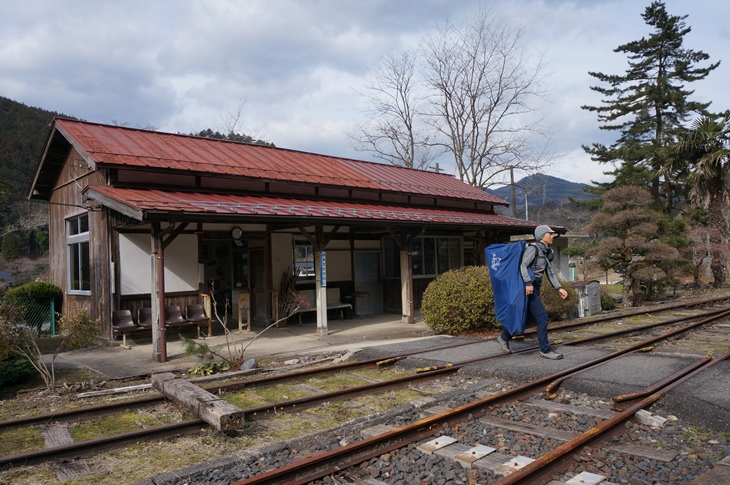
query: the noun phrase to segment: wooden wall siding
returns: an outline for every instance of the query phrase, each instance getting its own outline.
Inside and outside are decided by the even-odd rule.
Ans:
[[[50,281],[62,288],[65,295],[68,291],[67,272],[66,230],[65,224],[67,219],[88,212],[80,192],[88,185],[105,183],[104,173],[88,171],[86,164],[76,152],[72,150],[60,174],[50,199],[49,247],[50,257]],[[63,315],[67,314],[70,305],[65,303],[76,302],[80,307],[88,309],[91,318],[101,320],[101,336],[106,338],[111,333],[109,289],[109,249],[105,214],[101,211],[90,211],[89,216],[90,237],[94,239],[95,244],[90,244],[91,283],[92,297],[77,295],[66,296],[63,307]]]

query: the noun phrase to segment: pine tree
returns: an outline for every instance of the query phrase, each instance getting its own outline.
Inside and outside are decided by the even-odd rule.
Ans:
[[[588,73],[609,87],[592,85],[591,89],[603,95],[602,106],[582,106],[587,110],[596,112],[602,130],[616,130],[621,134],[611,146],[596,143],[582,148],[597,162],[616,164],[616,169],[609,173],[617,178],[603,190],[614,186],[637,185],[649,187],[655,200],[662,203],[666,213],[671,213],[675,199],[683,196],[681,182],[686,173],[686,164],[671,147],[678,139],[680,132],[690,119],[699,115],[707,115],[709,104],[689,100],[694,91],[685,89],[686,84],[703,79],[721,63],[717,62],[701,68],[696,65],[709,59],[709,55],[683,47],[683,39],[692,29],[685,24],[686,16],[674,16],[667,13],[663,1],[654,1],[645,10],[641,17],[653,30],[652,35],[619,46],[613,51],[627,54],[629,66],[624,75],[612,75],[595,72]]]

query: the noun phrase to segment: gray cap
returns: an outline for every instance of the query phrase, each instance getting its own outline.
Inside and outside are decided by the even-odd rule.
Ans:
[[[550,233],[557,235],[559,234],[548,226],[546,225],[541,225],[536,228],[534,232],[535,240],[539,242],[540,241],[541,241],[545,234]]]

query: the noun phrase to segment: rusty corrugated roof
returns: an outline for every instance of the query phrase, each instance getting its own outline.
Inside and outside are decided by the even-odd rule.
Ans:
[[[406,194],[485,202],[507,206],[505,201],[460,181],[448,174],[412,169],[377,163],[354,160],[291,150],[212,139],[62,119],[56,119],[53,126],[65,136],[88,162],[98,166],[142,168],[203,174],[234,176],[256,179],[296,182],[327,186],[384,191]]]
[[[207,215],[269,216],[299,218],[301,217],[331,219],[333,224],[343,221],[415,222],[508,227],[533,228],[536,223],[505,216],[444,209],[430,209],[339,201],[298,200],[279,197],[245,196],[239,195],[199,193],[145,189],[116,188],[108,186],[90,186],[84,191],[88,198],[99,201],[120,211],[135,216],[141,221],[145,213],[154,212]]]

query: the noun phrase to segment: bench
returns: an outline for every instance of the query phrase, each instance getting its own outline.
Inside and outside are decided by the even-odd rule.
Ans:
[[[130,310],[125,309],[112,311],[112,326],[115,338],[121,334],[123,340],[122,347],[129,349],[126,342],[127,335],[134,332],[150,332],[153,326],[152,317],[152,309],[147,306],[138,310],[137,315],[137,320],[135,321]],[[197,329],[198,338],[201,338],[201,327],[207,327],[208,331],[208,337],[212,336],[212,330],[211,319],[207,316],[203,307],[199,304],[191,304],[186,307],[185,315],[182,314],[182,309],[178,306],[169,306],[165,307],[165,327],[170,329],[186,326],[195,326]]]
[[[326,289],[327,293],[327,310],[340,310],[340,318],[344,320],[344,310],[353,308],[352,304],[341,302],[340,295],[340,288],[333,287],[329,287]],[[304,313],[317,311],[316,298],[316,289],[310,289],[308,290],[300,290],[296,292],[299,295],[309,303],[309,308],[300,308],[291,314],[293,315],[297,315],[301,326],[301,315]]]

